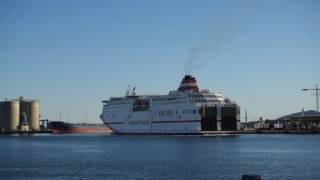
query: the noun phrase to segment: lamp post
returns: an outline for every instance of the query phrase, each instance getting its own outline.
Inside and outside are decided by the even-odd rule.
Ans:
[[[248,115],[247,110],[248,104],[246,104],[245,113],[245,128],[248,128]],[[252,102],[252,100],[249,100],[249,104],[253,103]]]
[[[247,109],[245,109],[245,128],[248,128],[247,121],[247,117],[248,119],[247,114]]]
[[[315,91],[316,93],[316,111],[319,112],[319,92],[320,88],[318,88],[317,83],[315,87],[316,88],[312,88],[308,89],[309,88],[302,89],[302,91]]]

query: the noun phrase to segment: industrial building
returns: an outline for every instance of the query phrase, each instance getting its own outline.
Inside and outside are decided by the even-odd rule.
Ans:
[[[0,133],[9,133],[30,132],[37,132],[40,130],[39,119],[39,101],[35,100],[27,100],[22,97],[18,98],[20,99],[9,100],[5,99],[7,100],[0,102]]]
[[[302,111],[283,116],[276,119],[270,120],[269,119],[265,120],[261,118],[257,121],[248,122],[247,124],[243,123],[242,125],[243,129],[250,130],[296,130],[315,131],[319,132],[320,130],[320,112],[313,110],[304,111],[302,108]]]
[[[283,126],[281,126],[285,129],[320,129],[320,112],[312,110],[304,111],[302,108],[302,111],[284,116],[281,117],[276,120],[279,124],[283,124]]]

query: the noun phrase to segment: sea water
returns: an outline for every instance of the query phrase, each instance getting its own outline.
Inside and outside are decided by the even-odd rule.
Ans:
[[[259,175],[264,179],[320,179],[320,135],[242,135],[231,137],[176,136],[131,136],[109,135],[67,135],[44,134],[40,135],[0,135],[0,179],[129,179],[241,179],[242,174],[254,174]]]

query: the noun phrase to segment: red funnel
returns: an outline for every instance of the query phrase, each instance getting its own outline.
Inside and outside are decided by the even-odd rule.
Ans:
[[[199,89],[197,85],[196,79],[190,75],[185,75],[183,79],[180,84],[179,89],[178,87],[178,92],[199,92]]]

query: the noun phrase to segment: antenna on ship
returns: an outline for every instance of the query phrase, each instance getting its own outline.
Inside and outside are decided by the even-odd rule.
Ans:
[[[136,91],[136,87],[133,87],[132,92],[131,91],[132,96],[135,96],[136,94],[135,89]]]
[[[130,95],[131,85],[128,85],[128,87],[126,91],[125,96],[129,96]]]

